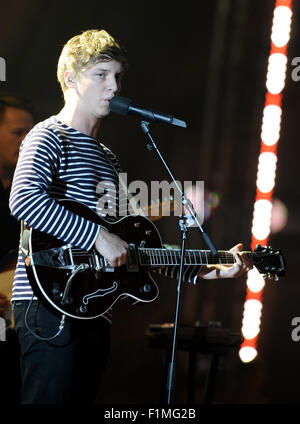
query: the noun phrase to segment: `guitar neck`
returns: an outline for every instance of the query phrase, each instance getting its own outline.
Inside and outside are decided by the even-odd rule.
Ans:
[[[146,248],[138,248],[140,261],[140,265],[151,266],[171,266],[180,264],[180,250],[176,249],[147,248]],[[209,250],[191,250],[189,249],[185,251],[184,265],[213,265],[218,264],[231,265],[236,262],[235,257],[232,252],[220,250],[218,251],[217,255],[213,255]],[[252,261],[253,257],[253,252],[248,251],[244,252]]]

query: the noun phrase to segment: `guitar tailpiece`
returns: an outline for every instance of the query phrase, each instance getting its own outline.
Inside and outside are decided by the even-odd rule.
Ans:
[[[84,271],[88,269],[89,267],[89,265],[82,263],[73,271],[66,284],[65,290],[62,297],[61,302],[62,306],[63,305],[66,303],[68,303],[68,295],[72,281],[76,274],[82,271]]]

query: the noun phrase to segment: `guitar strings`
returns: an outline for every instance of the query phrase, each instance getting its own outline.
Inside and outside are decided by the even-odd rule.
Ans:
[[[138,248],[141,265],[145,265],[149,264],[149,259],[151,265],[155,264],[159,261],[158,265],[177,265],[180,258],[180,251],[172,249],[152,248]],[[193,265],[216,264],[220,263],[225,264],[232,264],[236,262],[233,253],[226,251],[218,251],[217,261],[209,251],[188,250],[190,251],[185,252],[185,260],[187,265]],[[86,257],[90,259],[97,252],[91,253],[83,251],[78,248],[72,248],[72,257]],[[244,252],[248,254],[252,252]],[[129,256],[132,254],[129,251]]]

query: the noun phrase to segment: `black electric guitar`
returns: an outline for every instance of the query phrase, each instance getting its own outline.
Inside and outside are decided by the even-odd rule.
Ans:
[[[112,268],[107,262],[94,248],[87,251],[68,245],[53,237],[37,230],[30,229],[29,236],[29,253],[25,261],[27,273],[35,294],[49,306],[70,317],[84,320],[97,318],[105,313],[121,297],[128,296],[139,302],[151,302],[158,297],[158,288],[149,271],[155,267],[180,265],[180,250],[163,248],[161,239],[158,231],[154,224],[146,217],[129,215],[112,224],[107,222],[86,206],[75,201],[66,200],[61,202],[65,207],[75,213],[87,219],[106,227],[110,232],[114,233],[127,242],[129,246],[126,265],[120,267]],[[247,252],[260,273],[266,273],[270,276],[285,275],[285,261],[280,251],[265,247],[257,247],[255,252]],[[185,250],[185,265],[231,264],[235,262],[234,255],[227,251],[219,251],[215,258],[210,251],[202,250]]]

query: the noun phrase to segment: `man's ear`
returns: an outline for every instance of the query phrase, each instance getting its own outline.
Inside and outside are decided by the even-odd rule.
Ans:
[[[75,84],[75,79],[70,71],[65,71],[64,75],[65,83],[68,88],[74,88]]]

